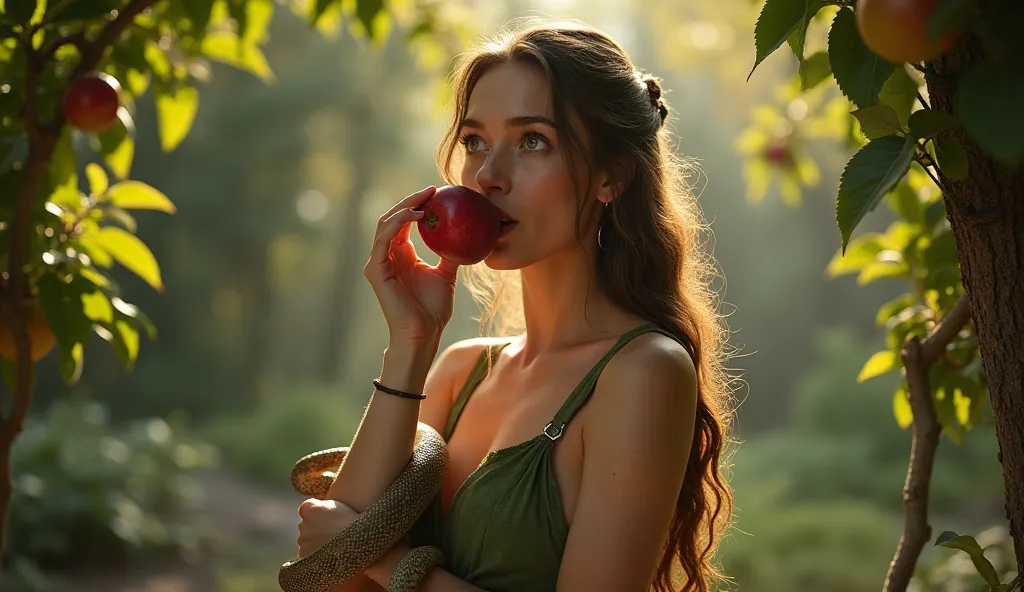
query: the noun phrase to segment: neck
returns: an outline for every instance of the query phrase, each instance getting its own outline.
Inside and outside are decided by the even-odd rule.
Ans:
[[[521,277],[525,332],[522,350],[523,360],[528,361],[542,354],[617,336],[636,325],[639,319],[616,306],[601,289],[594,271],[594,253],[582,253],[575,247],[565,253],[547,258],[543,261],[521,270]]]

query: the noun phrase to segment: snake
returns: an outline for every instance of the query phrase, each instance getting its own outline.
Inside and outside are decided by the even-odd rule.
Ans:
[[[283,592],[327,592],[361,573],[404,538],[440,490],[449,460],[448,450],[442,436],[429,425],[418,422],[411,458],[382,494],[351,522],[320,547],[307,555],[284,563],[279,570],[278,581]],[[336,447],[317,451],[297,459],[291,470],[291,486],[301,494],[320,499],[325,499],[350,448]],[[388,592],[413,592],[429,570],[443,562],[442,552],[435,546],[419,546],[413,548],[399,563],[391,577],[387,588]]]

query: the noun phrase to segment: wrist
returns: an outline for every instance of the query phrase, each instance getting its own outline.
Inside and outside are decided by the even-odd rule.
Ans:
[[[391,388],[414,393],[419,393],[423,392],[426,379],[439,346],[436,342],[411,342],[403,341],[389,344],[384,353],[380,381],[384,385]]]
[[[401,542],[392,547],[383,557],[365,569],[364,574],[380,586],[386,590],[392,575],[399,563],[409,551],[411,548],[406,542]]]

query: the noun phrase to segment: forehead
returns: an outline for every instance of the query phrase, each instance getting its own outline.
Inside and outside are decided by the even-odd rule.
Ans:
[[[551,88],[546,75],[538,66],[514,62],[491,67],[481,76],[470,95],[468,102],[467,116],[476,119],[486,119],[490,116],[529,115],[543,115],[553,119],[553,109],[551,103]]]

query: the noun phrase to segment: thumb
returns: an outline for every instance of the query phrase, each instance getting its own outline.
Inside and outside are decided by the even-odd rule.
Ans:
[[[333,500],[325,500],[314,498],[308,498],[301,503],[298,509],[299,516],[304,519],[308,516],[310,511],[314,511],[320,509],[331,509],[334,503]]]

